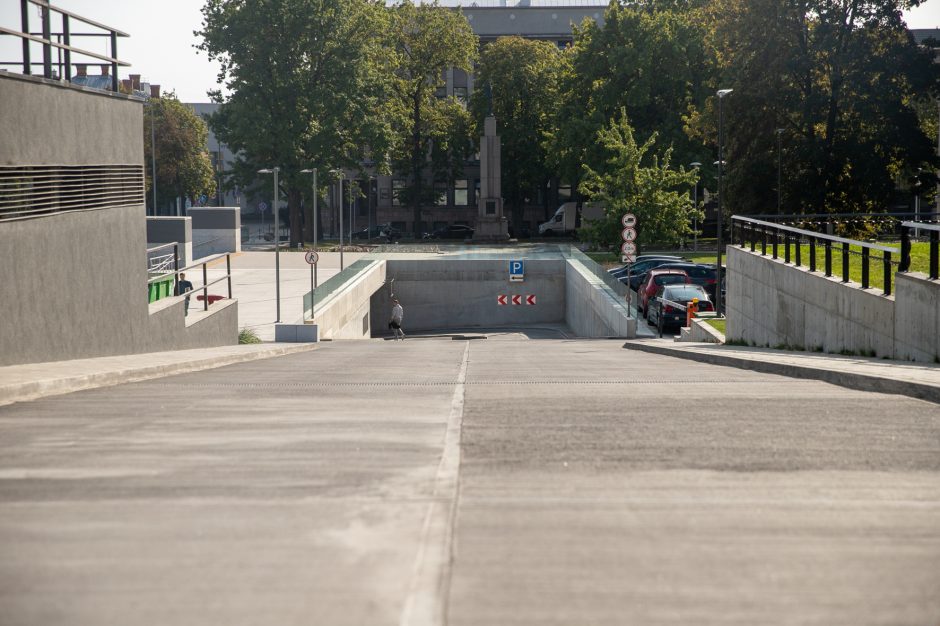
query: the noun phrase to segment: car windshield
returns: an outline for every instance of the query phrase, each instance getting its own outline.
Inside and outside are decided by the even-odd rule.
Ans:
[[[696,298],[702,300],[707,298],[704,290],[700,287],[696,285],[683,285],[681,286],[672,286],[666,289],[663,296],[668,299],[680,301],[687,301]]]

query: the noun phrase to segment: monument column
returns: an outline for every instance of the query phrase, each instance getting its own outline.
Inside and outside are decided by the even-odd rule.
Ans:
[[[481,193],[479,201],[477,224],[474,235],[474,240],[487,241],[508,241],[508,224],[503,213],[503,203],[501,195],[501,167],[500,140],[496,132],[496,120],[491,114],[485,118],[484,127],[484,135],[481,139],[480,158]]]

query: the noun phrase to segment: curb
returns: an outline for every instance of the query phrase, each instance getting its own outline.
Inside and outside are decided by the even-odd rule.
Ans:
[[[856,390],[902,395],[940,404],[940,386],[889,378],[866,374],[836,371],[812,367],[766,361],[739,358],[729,354],[706,354],[647,343],[630,341],[624,344],[622,348],[697,361],[705,363],[797,378],[817,380]]]
[[[124,368],[109,371],[17,383],[0,386],[0,406],[79,391],[147,380],[180,374],[195,372],[245,362],[287,355],[316,349],[317,344],[293,344],[293,345],[273,347],[269,349],[201,358],[167,364]],[[144,355],[125,355],[130,357]]]

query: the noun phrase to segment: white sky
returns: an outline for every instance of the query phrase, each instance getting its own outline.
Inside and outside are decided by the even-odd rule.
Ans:
[[[205,55],[192,47],[198,41],[192,32],[200,28],[202,0],[53,0],[54,5],[126,32],[131,37],[118,40],[118,57],[132,63],[132,68],[120,71],[122,79],[129,73],[141,74],[146,82],[160,84],[164,91],[175,90],[181,101],[188,102],[208,102],[206,91],[216,87],[217,65],[209,62]],[[910,28],[940,28],[940,0],[930,0],[905,15]],[[8,0],[0,0],[0,25],[19,30],[19,3]],[[0,37],[0,60],[7,61],[21,58],[10,37]],[[73,39],[72,45],[103,53],[108,51],[101,43],[95,44],[98,38]],[[30,15],[32,30],[40,30],[37,13]],[[58,30],[59,26],[54,18],[53,31]]]

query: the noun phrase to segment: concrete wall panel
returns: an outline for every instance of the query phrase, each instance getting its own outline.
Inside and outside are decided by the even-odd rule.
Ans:
[[[935,362],[940,360],[940,281],[931,280],[923,273],[896,274],[896,311],[895,320],[896,358],[924,362]]]

